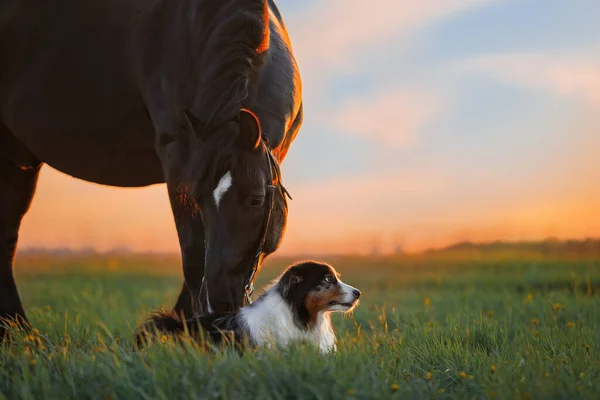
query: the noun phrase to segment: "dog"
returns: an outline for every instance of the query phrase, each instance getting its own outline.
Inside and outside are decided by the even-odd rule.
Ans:
[[[233,313],[200,315],[184,321],[172,313],[166,312],[155,313],[142,327],[136,338],[137,345],[141,347],[152,331],[182,337],[186,332],[198,342],[206,343],[206,338],[215,345],[232,344],[240,351],[249,347],[282,347],[292,342],[303,341],[316,345],[323,354],[336,350],[336,335],[330,319],[330,312],[349,312],[358,305],[361,291],[341,281],[340,276],[332,266],[325,263],[313,261],[306,261],[292,265],[267,287],[256,301]]]

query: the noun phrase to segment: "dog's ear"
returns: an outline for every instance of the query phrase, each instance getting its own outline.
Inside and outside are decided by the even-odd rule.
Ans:
[[[298,275],[295,274],[293,269],[289,269],[284,275],[281,279],[279,283],[279,288],[281,293],[283,297],[288,297],[292,293],[295,286],[301,282],[302,282],[302,278]]]

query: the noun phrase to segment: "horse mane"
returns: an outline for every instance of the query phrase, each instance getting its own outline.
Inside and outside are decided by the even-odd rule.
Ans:
[[[265,50],[269,48],[269,12],[267,0],[223,0],[219,1],[204,1],[202,14],[196,18],[202,18],[201,24],[195,17],[194,26],[191,30],[191,82],[192,94],[190,100],[190,111],[201,123],[204,129],[211,131],[223,124],[236,119],[249,95],[251,81],[257,70],[262,64]]]

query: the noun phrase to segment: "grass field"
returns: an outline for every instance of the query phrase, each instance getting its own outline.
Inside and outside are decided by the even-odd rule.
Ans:
[[[311,347],[299,345],[280,351],[257,350],[241,357],[233,353],[210,355],[164,341],[138,353],[129,348],[135,326],[148,310],[161,305],[172,306],[182,282],[177,259],[128,256],[120,259],[101,256],[86,259],[68,258],[56,259],[29,256],[17,258],[17,280],[29,318],[37,330],[32,335],[19,337],[11,347],[0,350],[0,398],[11,399],[92,399],[179,399],[202,398],[247,399],[449,398],[548,399],[600,398],[600,261],[502,257],[475,259],[457,257],[347,258],[329,259],[343,275],[344,281],[363,290],[360,307],[350,316],[333,315],[339,338],[337,354],[324,358]],[[259,273],[259,287],[284,269],[287,260],[273,260]]]

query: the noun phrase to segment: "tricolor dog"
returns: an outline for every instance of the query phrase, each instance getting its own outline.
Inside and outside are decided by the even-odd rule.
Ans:
[[[336,349],[336,337],[330,318],[330,312],[349,312],[357,306],[361,292],[357,289],[341,281],[340,276],[331,265],[319,262],[308,261],[292,265],[262,293],[256,301],[234,313],[220,314],[206,314],[183,321],[173,314],[162,312],[155,314],[150,321],[142,326],[142,332],[138,334],[138,343],[143,340],[146,333],[156,329],[159,333],[181,335],[186,331],[197,340],[202,337],[219,346],[232,334],[236,345],[239,349],[249,345],[253,347],[266,346],[284,346],[291,342],[302,341],[314,344],[324,353]]]

